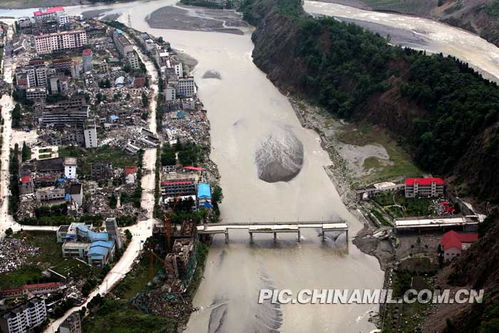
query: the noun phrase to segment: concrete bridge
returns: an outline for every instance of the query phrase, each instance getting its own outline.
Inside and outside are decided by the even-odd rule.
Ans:
[[[277,233],[297,233],[297,241],[300,242],[300,230],[306,228],[322,229],[322,240],[324,241],[326,232],[338,231],[346,233],[347,247],[348,245],[348,225],[343,222],[325,222],[315,221],[303,222],[273,222],[251,223],[234,223],[220,224],[216,223],[197,226],[197,234],[224,234],[226,243],[229,241],[229,230],[248,230],[251,242],[253,239],[253,234],[262,233],[273,233],[274,236],[274,240],[277,240]]]

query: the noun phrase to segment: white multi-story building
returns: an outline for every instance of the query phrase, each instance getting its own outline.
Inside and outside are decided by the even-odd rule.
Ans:
[[[77,162],[76,158],[70,157],[68,157],[64,159],[64,174],[66,178],[71,179],[76,179],[77,177],[77,171],[76,173],[77,166]]]
[[[140,64],[138,56],[134,50],[132,43],[128,39],[124,34],[123,30],[116,29],[113,33],[113,40],[118,51],[121,57],[125,58],[132,69],[140,69]]]
[[[45,300],[35,297],[30,300],[25,304],[19,306],[3,314],[0,318],[0,328],[1,332],[10,333],[22,333],[29,332],[34,328],[41,325],[47,319],[47,314]]]
[[[91,71],[93,68],[93,54],[91,49],[84,49],[82,53],[82,57],[83,71],[86,72]]]
[[[196,94],[196,88],[195,84],[194,79],[193,77],[190,77],[186,78],[180,78],[178,81],[176,92],[178,96],[183,97],[191,97]]]
[[[176,90],[174,86],[170,85],[168,85],[165,90],[165,98],[166,102],[168,102],[175,101],[176,97]]]
[[[76,30],[74,31],[66,31],[49,34],[34,36],[35,47],[37,54],[49,54],[55,51],[78,48],[82,47],[87,44],[87,36],[85,30]]]
[[[91,128],[84,129],[85,147],[86,148],[94,148],[98,147],[97,131],[95,127],[91,127]]]
[[[20,67],[16,68],[16,86],[24,88],[44,87],[48,86],[47,85],[47,69],[44,65],[42,66],[36,66],[32,65],[30,66]]]
[[[61,6],[56,6],[58,7],[47,8],[49,9],[36,11],[32,14],[34,14],[34,18],[37,23],[43,23],[49,21],[55,20],[59,17],[63,15],[64,15],[65,11],[63,7]]]
[[[404,190],[406,198],[423,197],[438,197],[444,195],[444,180],[441,178],[406,178],[405,181],[405,188]]]
[[[33,101],[37,101],[44,100],[45,99],[47,95],[47,91],[46,88],[42,87],[36,87],[34,88],[28,88],[26,91],[26,98],[29,100]]]
[[[179,78],[183,77],[183,66],[181,62],[174,64],[175,73]]]
[[[134,51],[130,52],[128,52],[126,56],[127,61],[132,69],[136,70],[140,68],[140,64],[138,56],[136,52]]]
[[[71,17],[67,15],[62,15],[57,18],[59,26],[60,25],[64,25],[70,23],[71,19]]]

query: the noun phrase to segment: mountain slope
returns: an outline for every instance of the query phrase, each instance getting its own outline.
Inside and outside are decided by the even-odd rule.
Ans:
[[[389,46],[384,39],[352,24],[345,24],[330,18],[313,19],[303,12],[297,0],[248,0],[242,7],[246,19],[257,27],[253,35],[255,46],[253,53],[254,61],[278,87],[320,105],[333,114],[346,119],[366,119],[387,129],[402,142],[422,169],[440,175],[457,177],[459,186],[478,197],[495,202],[499,202],[499,177],[496,177],[494,167],[499,165],[499,133],[497,129],[499,110],[499,89],[496,84],[486,81],[466,65],[453,58],[437,55],[427,56],[420,52]]]
[[[365,9],[384,11],[393,11],[405,14],[431,18],[468,30],[499,46],[499,0],[324,0],[322,1],[337,3]]]
[[[428,171],[453,177],[459,190],[495,204],[499,203],[499,178],[496,173],[499,168],[499,87],[483,79],[466,65],[454,59],[437,55],[427,56],[419,52],[388,46],[384,40],[355,26],[341,23],[329,18],[312,19],[303,12],[297,0],[247,0],[242,7],[245,19],[257,27],[253,35],[255,46],[253,53],[254,62],[281,90],[306,99],[343,118],[367,120],[386,128],[403,143],[418,164]],[[468,333],[498,332],[499,328],[499,293],[499,260],[498,256],[499,216],[497,212],[481,226],[479,241],[472,246],[462,258],[440,275],[441,286],[485,288],[485,303],[480,305],[467,304],[457,308],[446,305],[438,307],[427,319],[425,332]]]

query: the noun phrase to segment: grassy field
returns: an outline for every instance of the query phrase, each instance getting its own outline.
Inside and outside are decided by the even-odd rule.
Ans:
[[[106,146],[85,150],[80,147],[69,146],[59,147],[59,156],[64,157],[76,157],[78,164],[78,174],[90,176],[91,170],[91,164],[97,162],[111,162],[114,168],[124,168],[133,165],[137,165],[138,162],[137,155],[129,155],[125,153],[120,149],[114,147]]]
[[[161,267],[161,262],[156,258],[143,257],[137,266],[130,272],[126,276],[113,291],[113,294],[117,297],[124,299],[128,299],[134,296],[139,292],[145,289],[148,283],[153,279],[155,275]]]
[[[403,177],[417,177],[422,175],[422,171],[414,165],[410,156],[404,149],[383,130],[375,126],[365,124],[357,125],[350,124],[344,127],[337,136],[338,140],[345,143],[359,146],[363,146],[369,144],[380,144],[385,148],[389,156],[389,162],[373,157],[367,158],[364,162],[364,169],[375,169],[370,174],[359,179],[359,183],[368,184],[383,181],[387,181]]]
[[[410,304],[388,304],[386,312],[385,320],[383,324],[383,332],[390,333],[418,333],[422,332],[421,327],[425,317],[433,305],[417,302]],[[433,279],[430,277],[418,276],[415,272],[407,271],[395,271],[394,274],[392,287],[395,297],[402,297],[403,293],[409,288],[413,288],[417,290],[421,290],[425,288],[432,289],[433,284]]]
[[[141,333],[145,332],[152,333],[172,333],[177,332],[177,324],[173,319],[156,316],[143,313],[130,306],[126,300],[110,300],[106,299],[96,312],[86,317],[83,323],[83,333]]]
[[[393,217],[401,217],[422,216],[426,216],[434,214],[432,206],[432,200],[427,198],[406,198],[403,194],[399,193],[395,194],[391,193],[387,193],[376,196],[372,199],[381,208],[386,212]]]
[[[0,289],[18,287],[28,283],[35,283],[45,281],[42,275],[42,271],[50,268],[61,274],[71,277],[78,278],[86,278],[98,275],[99,269],[90,267],[76,260],[62,257],[61,244],[56,242],[56,236],[54,232],[21,232],[13,236],[22,239],[32,246],[41,248],[37,256],[30,258],[27,264],[21,268],[15,271],[0,274]]]
[[[112,295],[120,299],[116,300],[112,300],[108,298],[104,299],[103,305],[92,311],[91,315],[87,316],[83,323],[83,333],[102,333],[107,332],[118,333],[167,332],[177,332],[178,326],[184,323],[188,320],[190,313],[186,312],[182,313],[180,308],[179,313],[180,317],[173,318],[146,314],[131,306],[128,301],[130,297],[134,296],[139,292],[147,288],[148,283],[152,280],[157,271],[161,268],[162,264],[158,259],[146,255],[141,260],[116,288],[113,290]],[[208,246],[200,242],[197,247],[196,253],[198,264],[187,291],[184,295],[185,300],[192,299],[201,281],[208,252]]]

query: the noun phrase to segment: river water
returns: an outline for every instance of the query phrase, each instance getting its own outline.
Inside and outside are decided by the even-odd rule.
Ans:
[[[454,56],[468,63],[474,68],[480,71],[486,78],[499,82],[499,48],[476,35],[461,29],[428,19],[403,15],[365,10],[333,3],[306,0],[303,8],[309,13],[336,17],[342,19],[352,20],[369,29],[377,32],[384,36],[389,35],[396,38],[391,42],[401,45],[434,53],[441,53]]]
[[[169,0],[117,4],[109,6],[72,7],[67,10],[76,14],[86,10],[107,8],[122,15],[119,20],[125,23],[131,22],[133,28],[163,37],[175,47],[196,58],[198,63],[194,71],[200,97],[204,103],[211,123],[212,149],[211,158],[219,167],[224,198],[221,208],[223,220],[229,222],[288,221],[342,219],[350,225],[350,235],[354,235],[363,225],[348,211],[323,169],[332,162],[321,148],[318,136],[312,131],[301,127],[289,102],[252,62],[251,53],[253,47],[248,30],[242,35],[220,33],[151,29],[145,21],[146,16],[156,9],[174,2]],[[381,288],[383,281],[383,274],[376,259],[366,255],[350,244],[348,254],[337,249],[342,247],[343,237],[336,240],[330,238],[322,244],[317,231],[311,230],[302,234],[302,240],[299,244],[293,236],[278,236],[279,240],[275,245],[270,236],[256,235],[254,244],[250,244],[246,233],[231,235],[231,242],[226,246],[221,238],[216,238],[209,254],[204,278],[193,302],[200,310],[191,316],[186,332],[206,332],[368,332],[375,326],[368,322],[369,312],[378,308],[372,305],[284,305],[280,307],[256,304],[259,288],[284,288],[296,291],[305,288]],[[268,183],[259,179],[255,158],[255,153],[265,138],[276,132],[290,132],[303,144],[303,166],[297,176],[289,182]],[[460,56],[464,53],[477,66],[491,73],[498,69],[483,60],[480,49],[461,49],[456,46],[447,53]],[[449,28],[448,32],[456,41],[465,40],[469,34],[459,29]],[[221,79],[202,79],[203,74],[209,70],[219,71]],[[21,15],[28,12],[0,11],[0,15]],[[408,24],[421,19],[411,17],[398,18]],[[432,43],[438,46],[440,42],[437,37]],[[442,48],[446,48],[447,42],[442,43]],[[387,19],[388,24],[396,24]]]
[[[244,35],[150,29],[144,20],[144,15],[138,15],[131,9],[121,19],[127,23],[129,14],[133,28],[148,31],[157,36],[162,36],[174,46],[198,60],[194,75],[199,88],[199,95],[206,107],[211,124],[212,158],[219,168],[225,198],[221,207],[224,221],[287,221],[333,219],[341,218],[348,221],[352,235],[360,229],[361,223],[351,215],[341,201],[333,185],[322,168],[331,163],[326,153],[321,149],[318,137],[314,132],[301,127],[289,102],[256,67],[251,60],[252,45],[249,31]],[[188,324],[187,332],[270,332],[273,328],[285,332],[366,332],[375,327],[367,320],[369,310],[377,310],[371,305],[288,305],[278,308],[257,304],[258,290],[270,286],[298,291],[303,288],[378,288],[382,286],[383,275],[375,258],[363,254],[352,245],[348,256],[335,249],[336,243],[332,240],[322,245],[317,230],[304,233],[302,243],[297,243],[294,236],[278,236],[280,241],[274,244],[269,235],[256,236],[255,245],[250,245],[247,233],[232,234],[229,246],[218,237],[210,251],[205,276],[193,303],[202,309],[193,314]],[[301,172],[290,182],[269,183],[259,180],[255,159],[255,153],[263,139],[271,133],[281,132],[291,131],[303,145],[304,160]],[[214,70],[220,73],[221,79],[201,79],[207,70]],[[145,13],[151,13],[155,4],[148,4]]]

